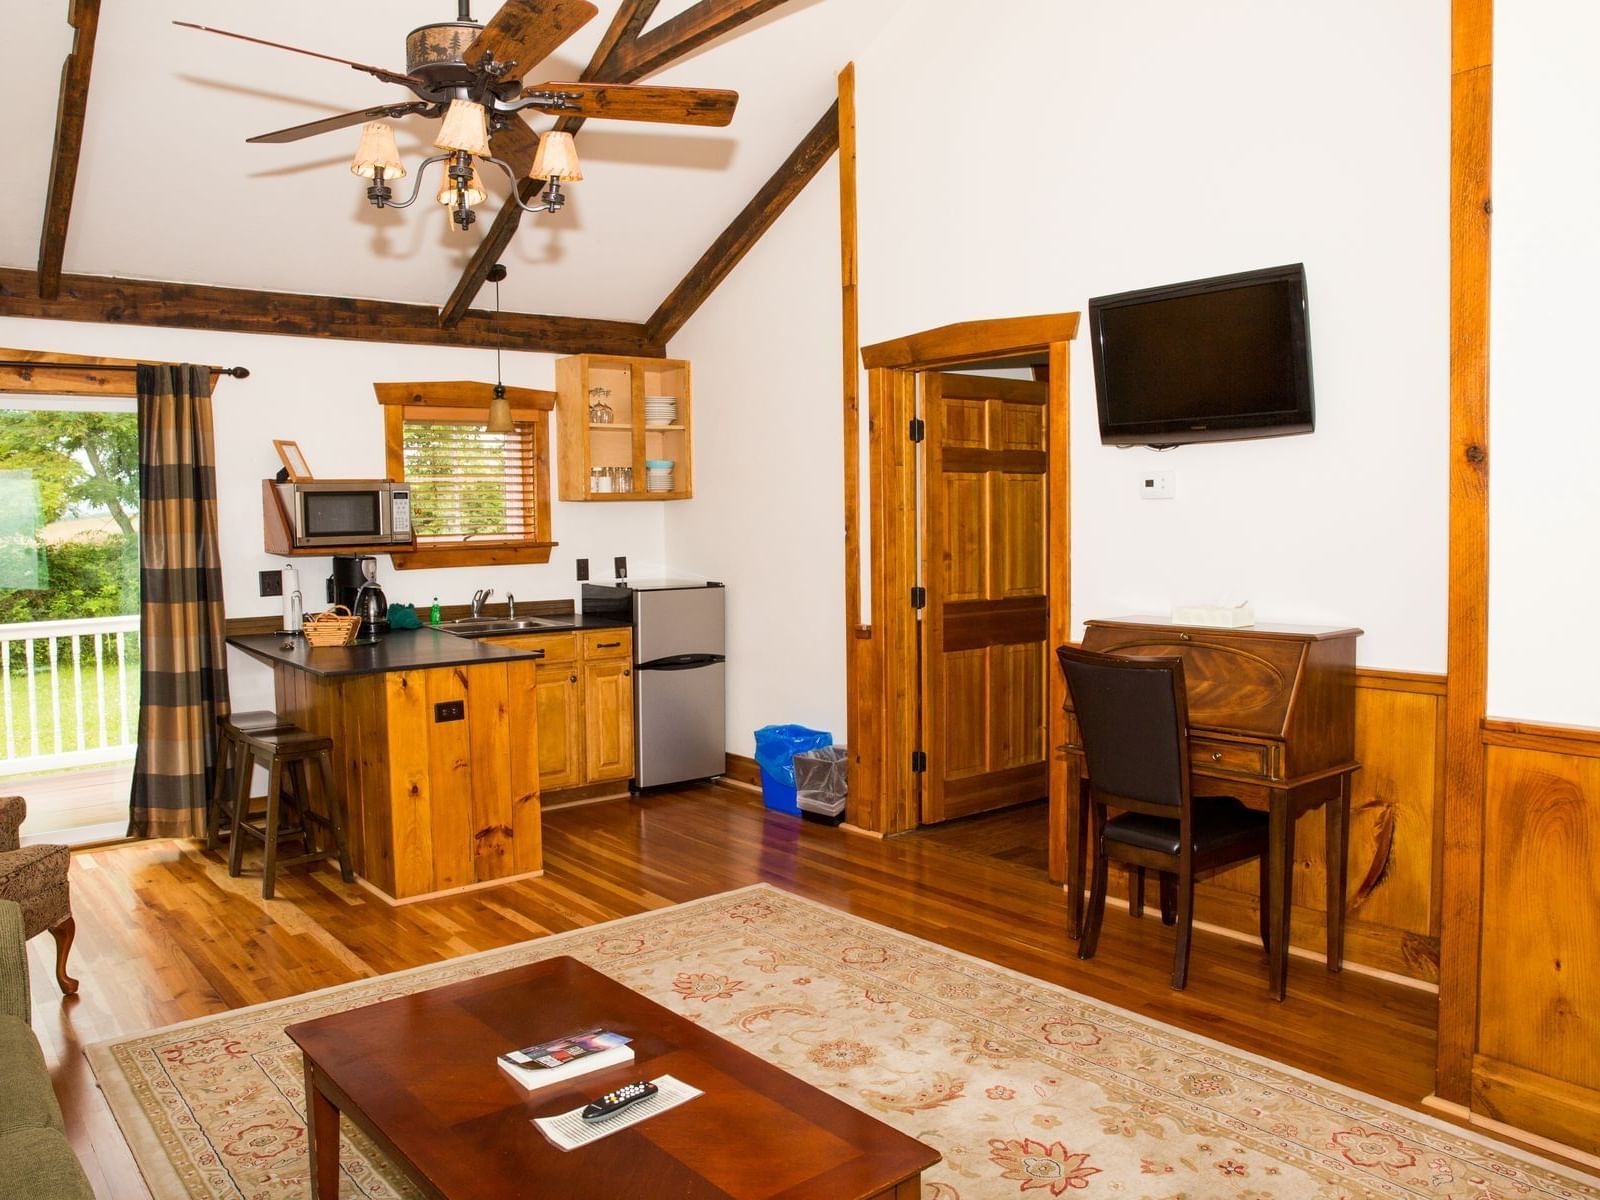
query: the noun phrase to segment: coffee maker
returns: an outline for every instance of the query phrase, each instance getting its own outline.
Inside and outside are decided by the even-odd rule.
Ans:
[[[346,607],[351,613],[363,618],[358,640],[365,641],[390,633],[386,596],[376,581],[377,560],[373,555],[339,556],[332,557],[333,574],[329,577],[327,587],[329,603]]]

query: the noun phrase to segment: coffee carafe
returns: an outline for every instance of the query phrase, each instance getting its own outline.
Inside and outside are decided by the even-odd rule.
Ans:
[[[390,631],[386,597],[376,581],[377,561],[375,556],[333,556],[333,573],[328,582],[328,598],[331,603],[344,606],[353,614],[362,617],[362,625],[357,638],[364,639],[385,635]]]

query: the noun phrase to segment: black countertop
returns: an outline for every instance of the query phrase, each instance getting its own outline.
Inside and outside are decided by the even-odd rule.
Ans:
[[[324,677],[363,675],[542,658],[542,652],[503,646],[481,639],[469,639],[429,628],[393,632],[372,644],[336,647],[310,647],[304,638],[273,634],[232,636],[226,642],[268,665],[282,665]],[[542,629],[537,632],[561,632],[561,629]]]

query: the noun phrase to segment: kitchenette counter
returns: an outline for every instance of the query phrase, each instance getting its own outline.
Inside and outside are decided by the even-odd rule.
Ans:
[[[538,651],[505,647],[477,638],[468,638],[432,628],[394,631],[371,644],[333,647],[312,647],[304,638],[273,634],[231,636],[227,643],[273,668],[285,667],[322,677],[340,677],[426,670],[449,667],[467,667],[543,657]],[[562,624],[539,632],[591,627],[580,624]]]

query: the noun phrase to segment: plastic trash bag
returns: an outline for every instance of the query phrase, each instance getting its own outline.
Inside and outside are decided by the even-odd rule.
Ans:
[[[834,742],[831,733],[791,724],[765,726],[755,731],[755,757],[760,769],[764,802],[768,808],[792,814],[799,814],[793,759],[796,754],[829,746]]]

